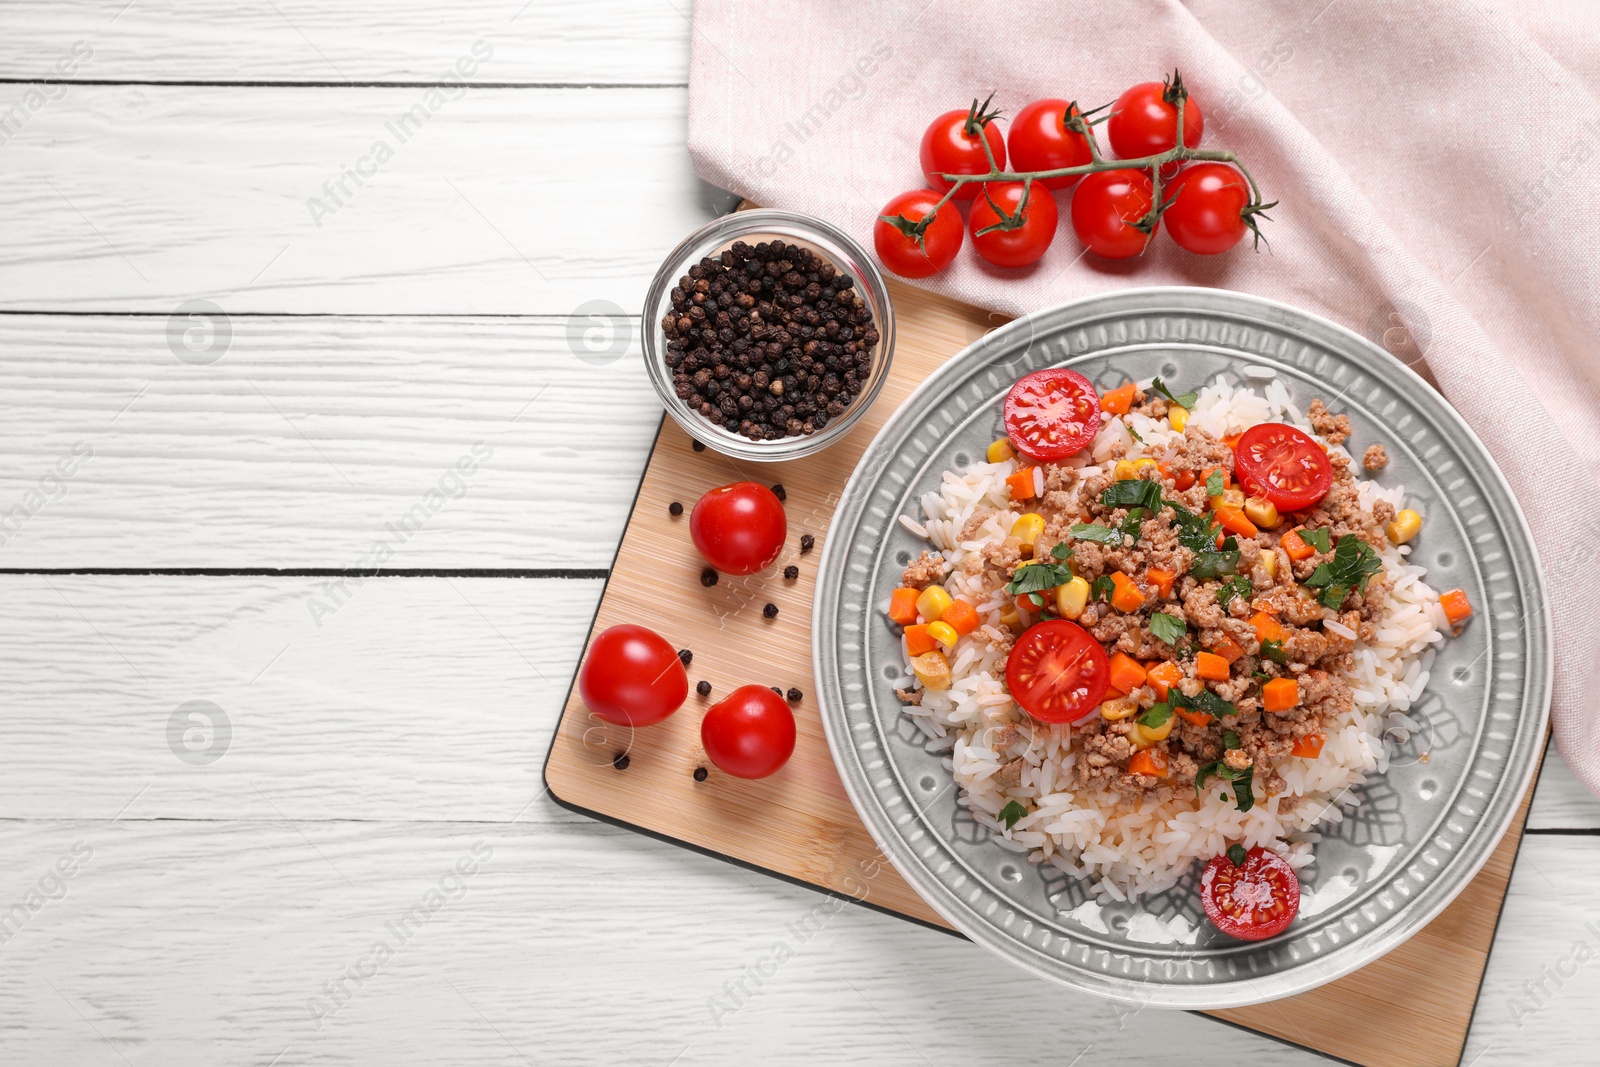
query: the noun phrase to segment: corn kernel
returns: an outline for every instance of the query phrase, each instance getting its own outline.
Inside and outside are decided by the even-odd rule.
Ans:
[[[1137,703],[1125,698],[1116,698],[1102,702],[1099,709],[1101,717],[1109,721],[1117,721],[1129,718],[1138,713],[1139,707]]]
[[[1394,544],[1399,545],[1407,543],[1420,532],[1422,525],[1422,519],[1419,513],[1411,509],[1404,509],[1397,513],[1393,520],[1385,527],[1389,540]]]
[[[1269,580],[1275,578],[1278,559],[1278,553],[1274,550],[1262,550],[1259,559],[1259,566]]]
[[[1068,582],[1055,588],[1055,596],[1057,613],[1064,618],[1071,620],[1077,620],[1085,610],[1090,592],[1090,584],[1081,577],[1074,577]]]
[[[1188,409],[1178,405],[1170,405],[1168,409],[1169,422],[1173,430],[1179,433],[1183,433],[1186,427],[1189,416]]]
[[[1038,539],[1043,533],[1045,526],[1045,520],[1042,515],[1035,513],[1025,513],[1016,520],[1011,530],[1010,536],[1017,538],[1024,550],[1024,555],[1032,555],[1032,550]]]
[[[999,615],[1001,623],[1014,631],[1020,631],[1021,625],[1021,616],[1013,604],[1009,603],[1001,607]]]
[[[1015,458],[1016,454],[1008,438],[1002,438],[993,442],[987,447],[986,456],[987,461],[991,463],[1000,463]]]
[[[935,691],[948,690],[952,681],[948,662],[939,651],[931,651],[912,658],[910,662],[914,673],[925,689]]]
[[[928,625],[927,631],[930,636],[937,640],[948,650],[953,649],[960,636],[958,632],[948,623],[941,621],[936,621]]]
[[[1118,481],[1132,480],[1137,478],[1137,472],[1133,462],[1125,459],[1117,461],[1114,467],[1114,478]]]
[[[1237,488],[1228,488],[1219,496],[1210,497],[1209,501],[1212,507],[1225,506],[1240,510],[1244,507],[1246,500],[1243,491]]]
[[[1139,723],[1134,724],[1131,735],[1140,744],[1144,746],[1152,745],[1166,739],[1172,732],[1176,719],[1176,715],[1172,713],[1160,727],[1151,728]]]
[[[1253,496],[1246,499],[1243,506],[1244,514],[1257,526],[1264,529],[1276,527],[1280,521],[1280,516],[1277,508],[1272,502],[1264,497]]]
[[[1151,468],[1157,468],[1159,465],[1155,459],[1148,457],[1142,457],[1132,461],[1135,477],[1141,476],[1144,471]]]
[[[950,594],[940,586],[935,584],[925,588],[916,601],[917,609],[924,622],[933,622],[939,620],[952,601]]]

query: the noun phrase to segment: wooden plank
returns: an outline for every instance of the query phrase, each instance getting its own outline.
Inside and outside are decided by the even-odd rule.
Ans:
[[[1528,829],[1541,830],[1589,830],[1600,828],[1600,800],[1579,783],[1560,756],[1553,742],[1549,747],[1528,820]]]
[[[166,316],[191,299],[210,299],[228,313],[567,314],[588,301],[605,300],[633,314],[641,308],[647,283],[670,248],[727,204],[693,176],[683,140],[686,94],[682,89],[475,89],[452,97],[428,88],[243,88],[200,92],[184,87],[78,85],[28,118],[0,151],[0,213],[9,220],[0,244],[0,309],[137,311]]]
[[[198,367],[177,357],[166,316],[0,316],[0,503],[0,567],[371,567],[380,541],[392,555],[382,565],[401,568],[605,568],[613,555],[660,412],[639,355],[636,318],[571,322],[579,330],[620,330],[628,344],[611,362],[585,363],[589,351],[569,337],[569,319],[404,319],[239,317],[230,321],[231,337],[217,362]],[[420,503],[432,512],[404,538],[389,529]],[[452,474],[464,455],[477,469]],[[442,483],[447,497],[429,500]]]
[[[522,0],[468,0],[450,5],[447,13],[426,0],[323,4],[298,0],[240,3],[235,0],[7,0],[7,33],[0,36],[0,66],[9,78],[207,82],[436,82],[480,39],[490,42],[494,58],[481,77],[494,82],[526,84],[597,84],[686,83],[690,5],[659,0],[588,0],[583,5]],[[93,53],[57,66],[79,40]]]

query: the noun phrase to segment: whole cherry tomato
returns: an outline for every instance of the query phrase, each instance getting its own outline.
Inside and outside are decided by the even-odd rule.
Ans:
[[[696,504],[690,518],[691,537],[701,555],[715,569],[731,575],[752,575],[770,565],[781,552],[787,534],[787,523],[783,506],[771,489],[754,482],[739,482],[709,490]]]
[[[1116,169],[1087,175],[1074,192],[1070,210],[1073,228],[1080,241],[1092,251],[1107,258],[1119,259],[1138,255],[1143,252],[1159,223],[1147,234],[1132,225],[1148,213],[1153,203],[1153,187],[1151,179],[1143,170]]]
[[[643,727],[658,723],[672,714],[684,701],[688,693],[687,675],[677,651],[663,637],[643,626],[620,623],[601,632],[592,639],[578,678],[579,692],[585,704],[598,718],[620,725]]]
[[[1053,197],[1048,190],[1036,184],[1024,194],[1025,182],[985,184],[984,194],[975,201],[970,211],[969,222],[975,249],[982,258],[1000,267],[1024,267],[1040,259],[1053,241],[1058,225],[1058,211]]]
[[[1162,218],[1168,233],[1177,244],[1191,252],[1208,255],[1224,252],[1236,245],[1249,228],[1245,210],[1251,199],[1248,184],[1240,172],[1224,164],[1212,162],[1199,162],[1185,167],[1164,191],[1164,197],[1172,201]]]
[[[1190,148],[1197,147],[1203,135],[1203,116],[1198,103],[1189,93],[1176,72],[1170,81],[1140,83],[1126,90],[1113,105],[1107,124],[1108,135],[1114,152],[1120,158],[1133,159],[1165,152],[1176,145],[1177,101],[1184,98],[1184,145]],[[1163,168],[1164,179],[1177,171],[1178,164],[1172,163]]]
[[[925,130],[920,147],[920,162],[930,187],[942,193],[948,191],[954,183],[944,180],[940,174],[986,174],[991,166],[983,146],[986,140],[997,167],[1003,169],[1006,164],[1006,148],[1003,134],[995,120],[997,112],[988,110],[992,95],[981,104],[975,99],[970,109],[949,111],[936,118]],[[980,183],[970,182],[962,185],[955,195],[955,199],[970,200],[977,195]]]
[[[739,687],[707,711],[702,724],[702,743],[707,755],[718,768],[735,777],[750,779],[764,778],[776,772],[789,760],[795,746],[796,730],[794,716],[782,697],[766,686],[750,684]]]
[[[1080,166],[1090,163],[1092,158],[1088,143],[1083,134],[1067,128],[1065,123],[1069,115],[1080,115],[1074,103],[1060,99],[1041,99],[1028,104],[1020,110],[1010,124],[1007,140],[1011,168],[1017,171],[1038,171]],[[1081,174],[1039,180],[1041,184],[1052,190],[1070,188],[1080,180]]]
[[[943,195],[933,190],[917,190],[900,194],[885,206],[874,226],[874,245],[880,259],[887,269],[900,276],[912,278],[926,277],[944,270],[955,258],[963,242],[964,228],[959,212],[953,201],[945,202],[929,220],[929,216]]]

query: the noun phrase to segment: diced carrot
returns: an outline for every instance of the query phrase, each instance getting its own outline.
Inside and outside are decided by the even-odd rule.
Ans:
[[[908,654],[913,657],[932,651],[938,647],[937,639],[929,633],[929,624],[913,624],[905,627],[904,632]]]
[[[941,613],[940,620],[949,624],[958,634],[965,635],[974,631],[979,626],[979,618],[976,608],[966,600],[957,598]]]
[[[1017,594],[1015,598],[1015,605],[1019,610],[1037,615],[1042,612],[1049,602],[1045,593],[1031,593]]]
[[[1134,691],[1145,683],[1147,671],[1136,659],[1119,650],[1110,657],[1109,666],[1109,681],[1112,688],[1125,695]]]
[[[892,594],[887,614],[891,621],[901,625],[909,625],[916,622],[917,615],[916,602],[921,590],[909,587],[896,588]]]
[[[1104,412],[1116,415],[1124,415],[1128,413],[1132,406],[1136,393],[1136,383],[1129,381],[1101,396],[1101,407]]]
[[[1145,596],[1135,583],[1124,572],[1116,571],[1111,576],[1114,587],[1110,600],[1111,605],[1124,613],[1131,613],[1138,610],[1144,604]]]
[[[1177,576],[1175,572],[1165,568],[1151,567],[1146,570],[1145,578],[1146,584],[1152,586],[1160,597],[1169,597]]]
[[[1286,639],[1286,633],[1276,617],[1267,611],[1259,611],[1249,619],[1255,630],[1258,643],[1269,641],[1282,641]]]
[[[1239,442],[1244,434],[1242,433],[1223,437],[1221,441],[1231,450],[1236,450]]]
[[[1168,777],[1169,769],[1164,753],[1154,748],[1139,749],[1128,759],[1128,773],[1163,778]]]
[[[1259,531],[1252,521],[1245,515],[1241,509],[1225,505],[1214,507],[1214,514],[1217,520],[1226,531],[1247,538],[1254,538]]]
[[[1177,472],[1174,476],[1175,489],[1179,491],[1185,491],[1192,487],[1196,482],[1196,474],[1191,470],[1183,470]]]
[[[1271,712],[1283,712],[1295,707],[1300,701],[1298,681],[1286,678],[1275,678],[1266,682],[1262,687],[1262,705],[1265,710]]]
[[[1230,676],[1230,666],[1228,661],[1223,657],[1210,652],[1202,651],[1196,654],[1196,673],[1198,677],[1208,680],[1221,681],[1227,680]]]
[[[1178,708],[1176,713],[1183,719],[1193,725],[1203,727],[1213,720],[1211,713],[1200,710],[1187,708]]]
[[[1035,467],[1025,467],[1020,468],[1005,479],[1012,499],[1020,501],[1031,499],[1036,496],[1036,488],[1034,474]]]
[[[1244,648],[1225,633],[1220,640],[1213,645],[1211,651],[1225,660],[1231,665],[1246,654]]]
[[[1280,543],[1292,560],[1298,561],[1309,558],[1315,554],[1316,549],[1301,539],[1298,532],[1302,527],[1295,527],[1280,537]]]
[[[1314,759],[1319,758],[1326,740],[1325,734],[1318,732],[1314,732],[1296,739],[1290,752],[1292,756]]]
[[[1155,691],[1160,700],[1167,700],[1169,688],[1177,684],[1182,678],[1183,670],[1173,661],[1163,661],[1147,671],[1146,681]]]
[[[1463,589],[1458,588],[1443,593],[1440,597],[1440,603],[1451,626],[1459,626],[1473,615],[1473,609],[1467,596]]]

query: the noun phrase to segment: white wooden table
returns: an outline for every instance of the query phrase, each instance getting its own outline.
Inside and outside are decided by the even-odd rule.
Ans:
[[[870,1063],[1318,1063],[1318,1058],[1192,1015],[1124,1011],[1029,979],[961,941],[851,906],[802,943],[790,926],[824,903],[809,891],[566,813],[541,794],[540,765],[658,418],[635,342],[646,281],[666,249],[726,203],[692,177],[684,146],[689,0],[316,2],[295,0],[4,0],[0,17],[0,561],[0,1062],[21,1064]],[[1551,756],[1529,825],[1465,1061],[1483,1065],[1594,1061],[1591,1005],[1599,994],[1600,808]],[[592,299],[629,309],[627,354],[600,367],[579,360],[568,340],[569,315]],[[444,80],[461,59],[478,62],[466,92]],[[195,319],[178,309],[199,299],[221,310]],[[208,733],[190,701],[220,708]],[[385,577],[339,579],[381,562]],[[386,125],[412,113],[404,140]],[[796,954],[771,967],[780,940]]]

